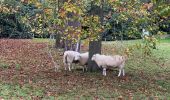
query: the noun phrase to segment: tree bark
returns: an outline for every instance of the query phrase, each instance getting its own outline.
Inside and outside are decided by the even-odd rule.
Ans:
[[[95,71],[97,71],[99,68],[95,62],[93,61],[91,61],[92,56],[97,53],[100,54],[101,54],[101,40],[97,40],[99,41],[91,41],[89,44],[89,55],[88,66],[88,70],[92,72]]]
[[[81,43],[81,41],[80,38],[77,42],[75,51],[80,52],[80,49],[81,45],[80,47]]]
[[[59,32],[56,33],[55,48],[56,47],[57,48],[61,48],[61,46],[60,42],[61,36]],[[54,9],[53,13],[53,17],[56,18],[56,10],[57,6],[56,3]],[[59,8],[60,10],[59,2],[61,1],[58,0],[57,5],[58,3],[58,11],[57,11],[59,14]]]
[[[56,39],[55,44],[56,49],[57,48],[61,48],[61,43],[60,42],[61,38],[61,34],[60,33],[56,33],[56,37],[55,41]]]
[[[99,53],[97,54],[101,54],[101,48],[102,44],[101,46],[102,39],[101,38],[101,33],[100,35],[100,39],[96,41],[90,41],[89,46],[89,53],[88,66],[88,70],[92,72],[95,71],[99,70],[100,69],[94,61],[91,61],[91,59],[93,55]],[[89,11],[91,12],[91,15],[95,15],[95,13],[100,16],[100,20],[102,25],[103,23],[103,6],[104,0],[100,0],[102,1],[101,8],[102,9],[98,9],[97,12],[97,13],[93,11]],[[91,8],[93,4],[94,3],[91,3]]]
[[[61,37],[62,33],[58,32],[57,31],[56,36],[55,47],[57,48],[61,48],[65,47],[65,41],[60,39],[62,38]],[[57,7],[56,3],[55,5],[53,14],[55,15],[53,15],[55,19],[56,17],[56,9],[58,8],[58,10],[57,12],[59,13],[59,11],[62,5],[64,4],[65,0],[58,0],[57,2],[58,6],[59,7]],[[61,42],[62,40],[62,44]]]

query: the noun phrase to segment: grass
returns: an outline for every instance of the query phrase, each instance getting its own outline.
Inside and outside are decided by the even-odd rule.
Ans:
[[[41,39],[43,38],[36,38],[32,39],[32,42],[38,43],[42,43],[51,41],[54,42],[56,40],[52,40],[47,38]]]
[[[163,43],[170,43],[170,38],[164,38],[166,39],[161,39],[160,42]]]
[[[43,97],[44,91],[43,89],[38,87],[32,86],[28,84],[25,84],[22,86],[14,84],[4,83],[0,83],[0,98],[2,98],[6,100],[10,100],[8,99],[14,100],[18,100],[22,98],[29,100],[34,99],[38,99],[42,97]]]
[[[169,100],[170,98],[170,39],[165,40],[161,40],[158,44],[158,48],[153,51],[153,55],[149,57],[143,57],[140,49],[135,49],[132,56],[130,56],[127,62],[125,67],[126,75],[125,77],[117,77],[118,71],[116,70],[108,70],[106,77],[102,76],[101,72],[92,73],[90,72],[82,73],[82,70],[73,70],[73,72],[69,72],[65,71],[61,67],[61,72],[55,72],[54,69],[50,69],[48,64],[46,60],[51,58],[44,59],[47,55],[42,56],[47,49],[40,50],[34,52],[38,52],[41,54],[27,53],[21,60],[25,61],[23,66],[22,63],[14,65],[14,69],[11,65],[6,63],[10,69],[15,70],[13,73],[9,74],[5,72],[4,68],[0,69],[0,99],[2,98],[6,100],[10,99],[17,100],[21,98],[30,100],[28,99],[57,100],[68,100],[66,99],[73,100],[77,99],[80,100],[86,100],[99,99],[104,100],[131,99],[133,96],[133,100],[149,100],[147,99],[154,100],[159,99]],[[124,46],[130,46],[136,43],[139,43],[143,40],[132,40],[130,41],[123,41],[123,43],[119,42],[120,41],[114,42],[103,42],[102,53],[107,54],[121,54]],[[55,50],[57,49],[52,49],[52,53],[54,57],[58,64],[62,65],[62,56],[59,55],[61,51]],[[44,43],[49,42],[47,39],[32,39],[33,43]],[[1,62],[0,65],[6,65]],[[37,68],[41,69],[36,72]],[[34,67],[30,67],[34,65],[35,63]],[[10,77],[10,79],[6,78]],[[28,57],[31,56],[32,58]]]

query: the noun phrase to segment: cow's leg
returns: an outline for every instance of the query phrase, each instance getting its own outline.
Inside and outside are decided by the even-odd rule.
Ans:
[[[68,67],[69,71],[71,71],[71,64],[69,62]]]
[[[103,68],[103,75],[106,76],[106,68]]]

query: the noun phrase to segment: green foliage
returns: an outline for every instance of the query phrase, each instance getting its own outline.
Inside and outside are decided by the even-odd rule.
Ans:
[[[62,29],[63,30],[58,30],[62,32],[60,33],[63,33],[62,36],[63,34],[62,38],[66,40],[70,40],[74,42],[76,42],[76,39],[79,38],[80,38],[81,30],[80,22],[82,18],[81,17],[81,16],[83,12],[80,5],[79,7],[78,5],[79,1],[75,3],[71,2],[71,0],[67,1],[69,2],[64,2],[63,6],[59,9],[59,18],[57,23],[56,23],[58,27]]]
[[[166,11],[168,12],[169,5],[164,1],[161,2],[161,0],[155,4],[154,2],[149,3],[142,1],[144,0],[139,0],[131,1],[127,2],[126,0],[110,0],[105,4],[112,7],[112,11],[111,9],[107,17],[105,18],[109,18],[108,23],[110,23],[112,36],[116,36],[119,38],[122,34],[126,37],[123,39],[130,38],[141,38],[142,31],[140,30],[143,28],[144,28],[150,32],[153,35],[159,34],[159,32],[164,31],[163,28],[163,26],[165,30],[165,26],[168,28],[168,24],[167,21],[168,16],[167,14],[165,18],[161,17],[160,13],[165,10],[159,8],[161,7],[167,9]],[[162,27],[161,29],[159,28]]]
[[[1,10],[0,17],[1,22],[0,23],[0,38],[4,37],[7,38],[31,38],[33,34],[29,33],[29,28],[27,24],[21,21],[21,16],[22,16],[24,15],[20,12],[25,12],[23,11],[18,12],[20,11],[18,11],[20,6],[24,6],[25,5],[21,5],[18,1],[10,0],[4,2],[0,5],[2,8],[0,10]]]
[[[100,35],[103,30],[103,28],[100,22],[100,18],[98,16],[90,15],[92,16],[85,17],[83,18],[82,23],[83,23],[82,26],[88,26],[88,28],[82,31],[82,35],[81,33],[82,38],[87,38],[91,41],[95,40],[100,39]]]
[[[153,4],[155,4],[154,10],[155,8],[156,10],[160,16],[166,18],[170,16],[170,6],[169,2],[170,4],[169,0],[152,0]]]
[[[90,14],[90,10],[97,6],[101,8],[102,2],[101,0],[94,0],[90,1],[86,0],[81,0],[74,2],[71,0],[69,0],[63,4],[61,1],[49,0],[38,1],[36,0],[31,0],[27,1],[27,0],[21,2],[17,0],[6,0],[1,2],[1,6],[0,11],[3,11],[3,13],[14,14],[18,22],[12,20],[8,20],[8,21],[3,18],[4,14],[0,16],[4,20],[2,21],[10,24],[0,30],[2,35],[7,37],[11,32],[16,38],[17,36],[26,38],[31,36],[34,33],[38,37],[48,37],[52,33],[56,33],[60,31],[64,34],[64,39],[66,35],[69,38],[77,38],[76,35],[79,37],[86,37],[88,33],[78,27],[77,28],[67,27],[68,21],[75,22],[81,22],[81,24],[84,24],[84,15],[86,18]],[[167,0],[160,1],[158,0],[152,0],[152,2],[147,5],[146,0],[139,0],[131,1],[127,2],[126,0],[109,0],[104,2],[103,8],[105,16],[106,15],[111,11],[110,21],[106,17],[105,24],[110,23],[111,25],[111,29],[112,36],[116,36],[119,38],[123,37],[128,38],[139,38],[141,33],[141,28],[145,28],[153,34],[157,34],[158,31],[160,31],[159,27],[165,27],[165,23],[159,23],[162,22],[162,18],[167,19],[169,15],[170,8]],[[91,27],[91,30],[96,27],[96,31],[98,25],[95,25],[95,27]],[[92,31],[89,33],[93,33]],[[69,14],[72,13],[73,15]],[[8,15],[5,16],[8,17]]]

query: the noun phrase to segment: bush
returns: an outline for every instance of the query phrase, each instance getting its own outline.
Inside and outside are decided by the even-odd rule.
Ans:
[[[16,17],[16,14],[4,13],[0,13],[0,21],[1,19],[0,24],[0,38],[32,38],[32,34],[28,32],[28,27],[27,29],[23,27],[26,27],[26,25],[22,23],[20,23]]]

